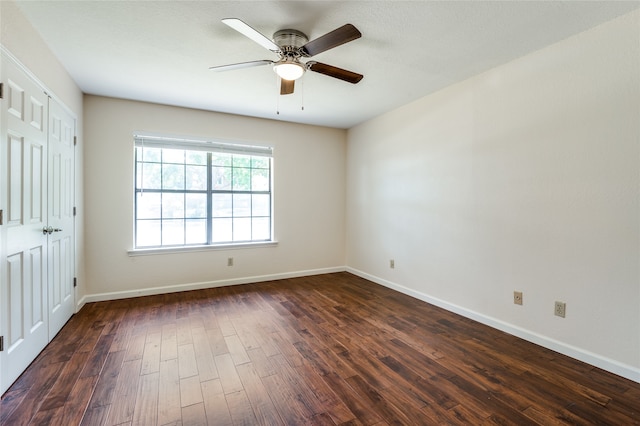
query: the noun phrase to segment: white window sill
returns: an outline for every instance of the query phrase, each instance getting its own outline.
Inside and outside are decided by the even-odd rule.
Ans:
[[[264,242],[230,243],[228,244],[206,245],[194,246],[157,248],[143,249],[131,249],[127,251],[128,256],[137,256],[154,255],[180,253],[190,252],[211,251],[220,250],[241,249],[252,248],[273,247],[278,245],[278,241],[266,241]]]

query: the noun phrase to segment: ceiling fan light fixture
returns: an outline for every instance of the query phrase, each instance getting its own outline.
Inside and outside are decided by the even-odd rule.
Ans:
[[[285,80],[295,80],[299,78],[303,75],[306,70],[305,66],[301,63],[296,61],[280,61],[274,65],[274,70],[278,75],[281,78]]]

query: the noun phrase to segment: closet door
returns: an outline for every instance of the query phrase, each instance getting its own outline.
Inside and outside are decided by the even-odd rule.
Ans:
[[[3,81],[3,97],[1,101],[0,158],[2,162],[0,166],[0,209],[4,210],[0,229],[0,334],[3,338],[3,350],[0,354],[0,393],[4,392],[47,344],[49,335],[48,324],[47,254],[48,234],[44,231],[47,227],[47,110],[48,98],[41,88],[25,75],[17,66],[2,55]]]
[[[49,103],[48,174],[48,286],[49,340],[55,336],[72,315],[75,309],[74,275],[75,267],[74,230],[74,149],[75,121],[73,117],[54,101],[50,99]]]

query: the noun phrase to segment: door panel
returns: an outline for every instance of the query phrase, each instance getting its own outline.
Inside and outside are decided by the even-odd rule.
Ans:
[[[53,338],[72,315],[75,308],[75,294],[73,284],[75,266],[73,205],[74,199],[74,151],[75,119],[55,102],[50,100],[49,107],[49,136],[48,140],[49,158],[48,191],[48,222],[54,231],[49,236],[48,268],[49,306],[49,339]]]
[[[47,239],[42,230],[46,226],[47,202],[47,130],[46,107],[48,99],[45,93],[11,62],[2,57],[3,78],[6,83],[5,100],[2,101],[0,141],[1,174],[0,207],[6,212],[4,222],[0,229],[0,311],[0,326],[5,340],[4,351],[0,352],[0,393],[4,392],[45,346],[49,336],[47,308],[48,297],[47,280]]]

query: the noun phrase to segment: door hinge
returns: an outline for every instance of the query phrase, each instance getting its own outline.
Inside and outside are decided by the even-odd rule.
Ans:
[[[75,147],[77,144],[77,136],[74,136],[74,140],[73,142],[75,143],[73,143]]]
[[[76,214],[76,208],[74,205],[73,210],[73,216],[76,216],[77,212]]]
[[[3,225],[3,211],[4,210],[0,209],[0,225]]]
[[[0,81],[0,99],[4,99],[4,83],[1,83]]]
[[[73,287],[76,288],[77,286],[77,279],[75,276],[73,279]]]
[[[0,336],[0,352],[4,351],[4,336]]]

